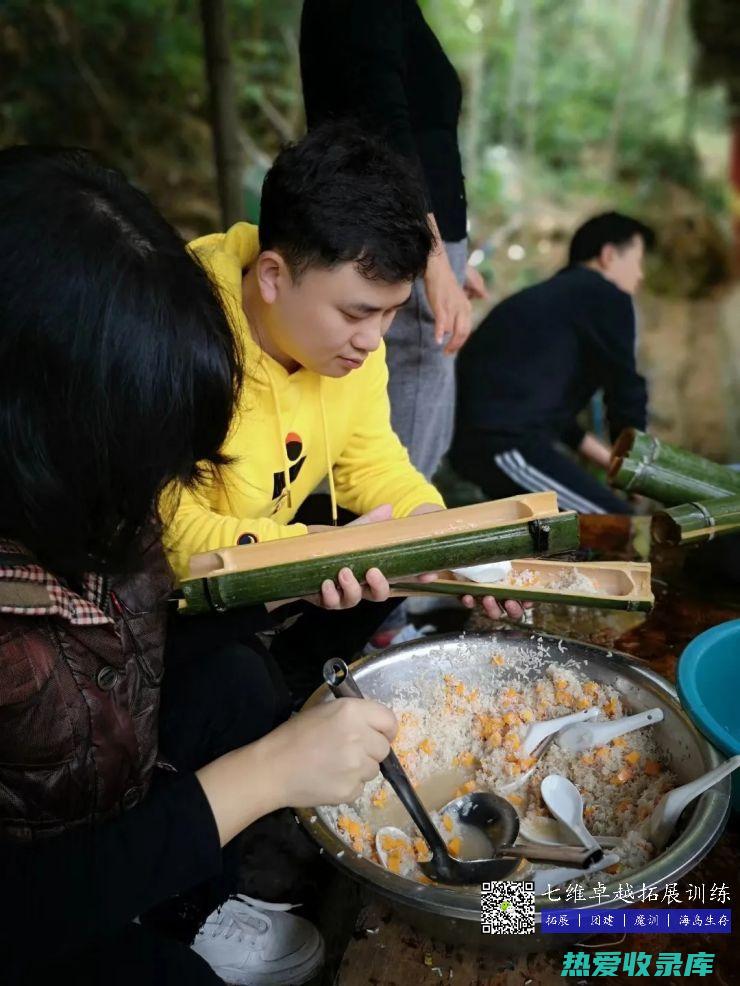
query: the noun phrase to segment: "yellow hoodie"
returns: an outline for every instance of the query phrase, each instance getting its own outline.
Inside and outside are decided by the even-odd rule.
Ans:
[[[408,454],[391,428],[384,344],[359,368],[341,378],[325,377],[304,368],[290,373],[254,342],[242,306],[242,273],[259,255],[258,228],[243,222],[233,226],[224,234],[213,234],[194,241],[189,246],[213,278],[243,350],[246,376],[238,411],[223,450],[234,462],[216,471],[193,493],[183,489],[177,508],[165,531],[165,546],[178,579],[187,577],[190,555],[226,546],[307,534],[306,525],[290,522],[307,496],[328,476],[334,514],[337,504],[359,515],[385,503],[391,503],[395,517],[404,517],[424,502],[445,505],[440,495],[411,464]]]

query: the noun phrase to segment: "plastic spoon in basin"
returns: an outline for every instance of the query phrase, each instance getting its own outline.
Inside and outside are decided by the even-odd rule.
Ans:
[[[740,755],[737,755],[700,777],[666,793],[660,801],[652,814],[641,826],[641,830],[657,850],[662,850],[672,835],[682,811],[690,802],[740,766]]]
[[[573,723],[579,723],[595,717],[600,711],[595,707],[549,720],[545,720],[531,723],[524,735],[521,748],[521,756],[535,759],[533,765],[510,781],[498,785],[498,792],[504,795],[511,793],[524,785],[531,776],[552,742],[557,738],[561,729],[568,727]]]
[[[408,812],[432,853],[432,861],[419,864],[423,872],[432,879],[451,884],[477,884],[494,879],[503,879],[513,871],[521,857],[575,864],[583,868],[593,861],[593,854],[573,847],[511,846],[518,834],[519,822],[515,809],[505,800],[492,793],[475,793],[456,799],[441,810],[455,815],[462,824],[478,828],[489,841],[491,856],[487,858],[464,860],[451,856],[444,840],[415,791],[392,748],[388,756],[378,767]],[[323,669],[324,679],[336,697],[364,698],[346,664],[340,659],[329,659]]]
[[[529,725],[522,739],[520,750],[523,757],[528,757],[538,744],[544,739],[554,733],[558,733],[563,730],[576,724],[581,724],[599,715],[599,707],[593,707],[581,711],[552,719],[533,722]]]
[[[598,859],[603,858],[603,851],[594,836],[586,829],[583,819],[583,801],[580,793],[573,783],[561,775],[550,774],[541,783],[541,795],[552,815],[574,834],[583,846],[593,849],[598,849],[599,853]]]
[[[580,753],[597,746],[602,746],[618,737],[638,729],[653,725],[663,720],[664,714],[661,708],[653,708],[637,714],[610,721],[569,726],[556,739],[561,749],[569,753]]]
[[[557,819],[537,816],[533,818],[529,817],[522,820],[520,828],[521,834],[527,841],[547,845],[580,844],[580,842],[572,831],[564,827]],[[597,835],[596,839],[602,848],[613,848],[621,843],[624,837],[614,836],[605,836]]]

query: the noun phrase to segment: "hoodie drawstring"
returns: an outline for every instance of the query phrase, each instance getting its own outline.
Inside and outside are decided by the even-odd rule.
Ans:
[[[321,414],[325,455],[330,494],[332,523],[333,526],[338,526],[338,514],[333,473],[333,465],[330,452],[325,407],[323,399],[323,378],[319,376],[319,402]]]

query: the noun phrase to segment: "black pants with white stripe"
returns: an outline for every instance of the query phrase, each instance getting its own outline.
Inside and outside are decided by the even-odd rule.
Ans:
[[[527,492],[551,490],[556,491],[561,509],[573,510],[583,514],[632,514],[633,509],[630,503],[616,494],[554,444],[543,441],[529,441],[501,451],[482,451],[474,457],[452,456],[452,465],[462,476],[478,485],[491,500]]]

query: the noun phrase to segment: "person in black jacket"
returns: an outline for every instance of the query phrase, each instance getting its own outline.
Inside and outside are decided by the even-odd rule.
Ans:
[[[611,448],[579,425],[576,418],[597,391],[603,390],[612,442],[624,427],[646,428],[647,385],[635,366],[635,317],[632,298],[641,281],[644,250],[653,244],[654,232],[637,220],[611,211],[591,219],[577,230],[571,241],[568,266],[550,279],[516,293],[493,308],[473,336],[459,359],[456,427],[450,458],[456,472],[480,486],[488,497],[499,498],[527,491],[556,490],[561,507],[584,513],[631,513],[632,505],[617,496],[578,463],[564,445],[604,468],[609,462]]]
[[[307,123],[310,130],[328,119],[353,120],[367,130],[385,138],[417,174],[426,193],[430,218],[439,245],[429,259],[424,278],[416,283],[408,303],[396,315],[386,340],[392,424],[417,469],[431,479],[450,443],[454,417],[454,355],[467,340],[471,327],[470,297],[486,297],[486,288],[478,272],[467,264],[467,228],[464,180],[456,135],[462,97],[459,78],[415,0],[304,0],[300,44],[301,68]]]

